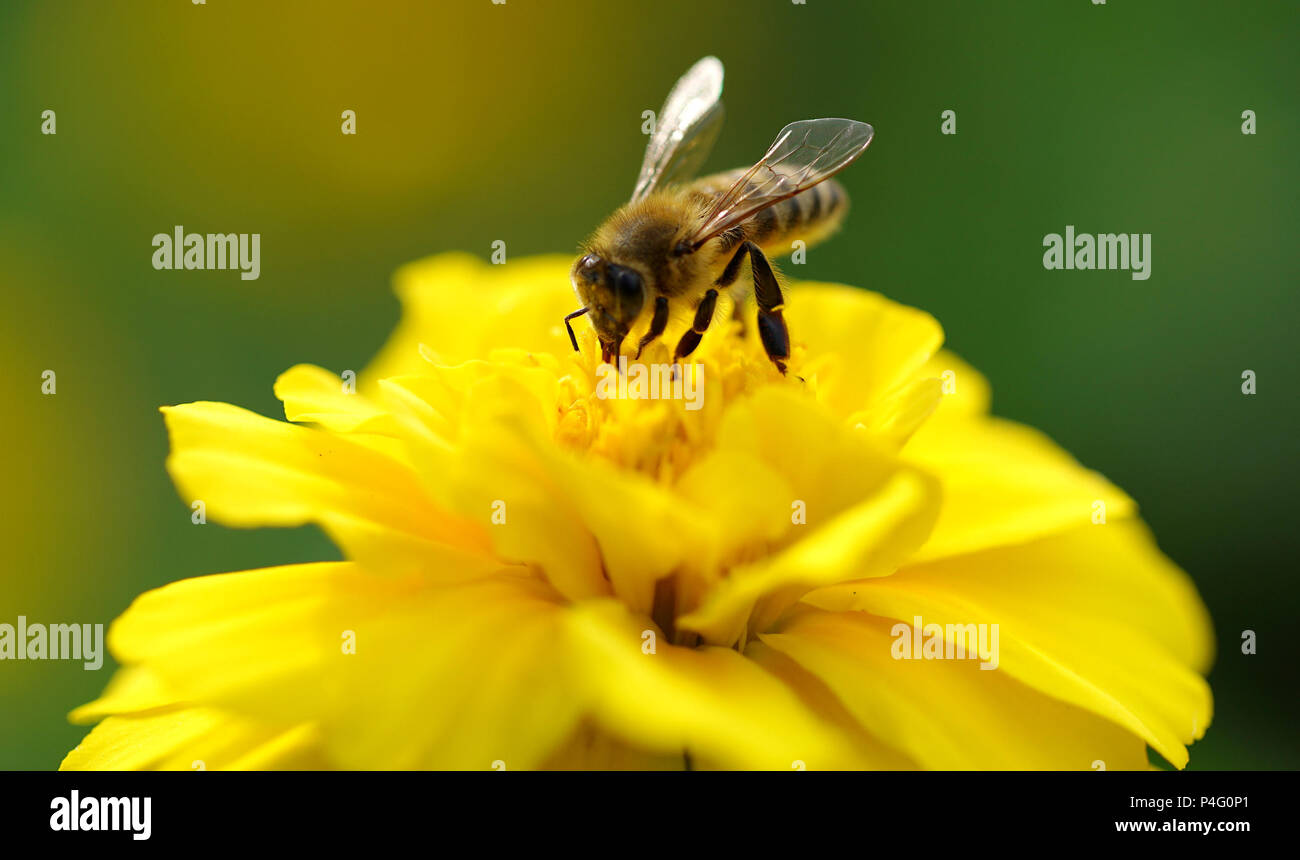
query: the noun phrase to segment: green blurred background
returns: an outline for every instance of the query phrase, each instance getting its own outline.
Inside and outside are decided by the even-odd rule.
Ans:
[[[0,621],[109,622],[142,590],[201,574],[338,556],[316,529],[247,531],[194,525],[162,469],[167,446],[157,406],[200,399],[226,400],[279,417],[270,386],[279,372],[303,360],[337,370],[363,367],[398,319],[389,276],[400,263],[449,248],[488,254],[492,240],[505,239],[511,256],[569,250],[630,192],[642,152],[641,111],[659,108],[673,80],[701,55],[717,54],[726,64],[728,123],[708,169],[749,164],[787,121],[827,115],[867,119],[878,131],[870,151],[843,177],[855,204],[845,234],[812,252],[798,276],[865,285],[937,315],[952,346],[992,379],[997,413],[1039,426],[1137,498],[1164,549],[1194,577],[1218,625],[1215,725],[1192,751],[1192,768],[1297,768],[1300,759],[1293,708],[1299,672],[1283,646],[1296,623],[1296,458],[1297,116],[1297,2],[854,2],[767,0],[332,2],[134,2],[8,2],[0,10],[0,392],[4,506],[0,513]],[[110,676],[69,663],[0,663],[0,768],[53,768],[87,729],[66,724],[66,711],[96,695]],[[1041,238],[1069,224],[1081,231],[1153,233],[1153,273],[1147,282],[1120,272],[1045,272]],[[243,282],[235,271],[153,271],[151,237],[179,223],[194,232],[261,232],[261,279]],[[1258,655],[1240,655],[1241,630],[1258,632]],[[58,372],[58,395],[41,396],[42,370]],[[357,136],[340,134],[342,110],[357,111]],[[57,136],[39,134],[44,109],[57,111]],[[957,135],[940,135],[940,113],[956,110]],[[1258,373],[1258,395],[1240,393],[1242,370]],[[1240,133],[1244,109],[1257,112],[1258,134]]]

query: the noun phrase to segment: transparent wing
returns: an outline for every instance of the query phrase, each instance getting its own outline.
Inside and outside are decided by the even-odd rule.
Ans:
[[[722,102],[718,102],[697,124],[687,131],[664,167],[652,182],[646,193],[654,189],[684,182],[694,178],[706,159],[720,133],[725,113]]]
[[[760,210],[797,194],[831,177],[852,163],[870,145],[874,132],[869,124],[846,119],[825,118],[794,122],[784,128],[761,160],[741,176],[726,193],[722,194],[707,211],[701,225],[688,241],[697,246],[712,237],[746,220]]]
[[[674,86],[657,118],[655,131],[648,144],[632,200],[640,200],[656,188],[692,175],[704,161],[721,128],[723,112],[720,100],[723,83],[723,65],[714,57],[705,57],[696,63]]]

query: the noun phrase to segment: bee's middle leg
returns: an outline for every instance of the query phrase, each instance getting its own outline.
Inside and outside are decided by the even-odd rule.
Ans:
[[[703,335],[711,323],[718,294],[716,289],[711,288],[707,291],[697,307],[695,317],[691,329],[682,335],[674,351],[673,363],[677,364],[680,358],[688,356],[696,349]]]

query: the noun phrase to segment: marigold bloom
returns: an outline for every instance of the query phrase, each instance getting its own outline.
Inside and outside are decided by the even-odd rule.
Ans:
[[[695,355],[704,392],[697,412],[678,400],[625,400],[597,397],[599,350],[586,326],[576,355],[559,321],[569,309],[566,257],[534,258],[494,267],[460,254],[412,263],[397,274],[405,318],[352,395],[324,369],[297,365],[275,382],[289,424],[216,402],[164,408],[173,448],[167,465],[184,499],[203,499],[213,520],[244,527],[320,524],[348,559],[202,577],[145,593],[110,629],[109,646],[124,667],[100,699],[73,712],[74,721],[102,721],[62,763],[71,768],[442,768],[1081,768],[1147,768],[1147,745],[1179,768],[1211,719],[1209,619],[1188,578],[1158,551],[1129,497],[1034,430],[988,415],[989,389],[977,372],[940,348],[942,330],[931,316],[850,286],[794,284],[786,311],[795,345],[788,378],[779,376],[755,338],[716,324]],[[896,626],[920,618],[952,636],[952,626],[998,624],[996,669],[969,659],[898,659]],[[667,363],[671,335],[647,350],[641,361]]]

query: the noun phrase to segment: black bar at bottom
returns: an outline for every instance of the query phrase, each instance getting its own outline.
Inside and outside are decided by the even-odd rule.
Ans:
[[[8,773],[0,774],[0,819],[5,841],[26,836],[47,844],[142,846],[320,846],[328,849],[405,837],[417,840],[469,840],[469,844],[499,845],[518,838],[529,850],[600,840],[613,854],[629,842],[699,848],[701,840],[772,848],[777,839],[803,840],[808,852],[847,840],[867,851],[876,838],[902,839],[920,848],[937,840],[972,840],[971,846],[1028,842],[1047,847],[1085,841],[1182,843],[1195,840],[1225,848],[1261,834],[1288,838],[1297,781],[1295,772],[1073,773],[751,773],[609,774],[498,772],[468,773]]]

